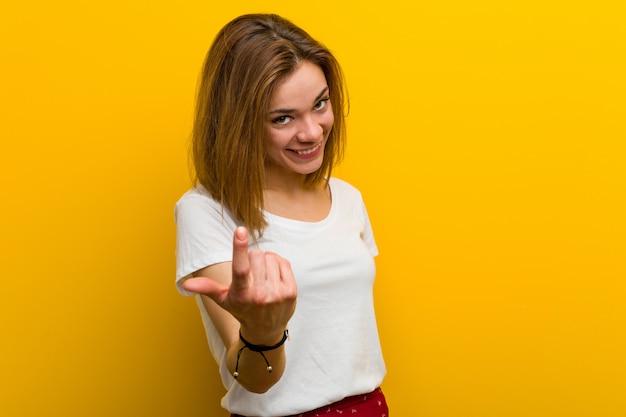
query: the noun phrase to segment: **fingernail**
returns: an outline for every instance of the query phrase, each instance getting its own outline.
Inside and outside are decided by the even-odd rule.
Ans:
[[[237,239],[242,240],[247,240],[246,231],[246,229],[245,228],[240,226],[239,228],[238,226],[235,232]]]

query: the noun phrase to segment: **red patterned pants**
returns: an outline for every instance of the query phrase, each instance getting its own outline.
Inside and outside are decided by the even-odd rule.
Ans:
[[[348,397],[335,403],[311,411],[287,417],[336,417],[340,416],[345,417],[389,417],[389,413],[385,398],[382,389],[378,388],[370,393]],[[239,415],[231,414],[231,417],[245,417]]]

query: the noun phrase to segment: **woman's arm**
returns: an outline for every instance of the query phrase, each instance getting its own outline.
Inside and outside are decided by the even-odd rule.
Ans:
[[[281,340],[288,323],[295,309],[297,290],[290,263],[276,254],[255,249],[248,253],[248,236],[245,228],[239,227],[235,232],[233,242],[233,261],[212,265],[196,272],[183,285],[186,290],[201,294],[203,303],[221,338],[227,349],[227,367],[232,374],[237,366],[238,375],[237,380],[243,387],[252,392],[261,393],[272,387],[282,376],[286,361],[284,347],[262,352],[273,369],[268,373],[267,365],[261,354],[244,348],[239,358],[238,354],[244,345],[239,336],[239,332],[250,343],[256,345],[273,346]]]

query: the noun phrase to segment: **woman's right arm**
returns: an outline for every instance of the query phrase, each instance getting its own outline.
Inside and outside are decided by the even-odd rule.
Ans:
[[[249,391],[259,393],[265,392],[279,380],[284,370],[286,361],[284,346],[263,353],[273,370],[268,372],[267,365],[260,353],[244,348],[238,360],[238,353],[244,345],[240,339],[239,332],[250,343],[256,345],[273,346],[281,340],[289,320],[295,310],[297,291],[295,280],[289,262],[276,254],[255,249],[248,252],[248,235],[245,228],[239,226],[235,231],[233,239],[233,261],[215,264],[195,272],[183,285],[186,290],[201,294],[203,303],[209,315],[227,348],[227,367],[233,374],[238,361],[238,382]]]

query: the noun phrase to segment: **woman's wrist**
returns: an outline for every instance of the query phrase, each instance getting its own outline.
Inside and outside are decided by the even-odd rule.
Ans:
[[[275,330],[267,331],[260,331],[257,329],[251,329],[246,327],[242,325],[239,332],[240,340],[245,344],[244,340],[249,344],[253,345],[266,346],[272,346],[280,342],[283,337],[288,333],[285,328]]]
[[[289,337],[288,329],[284,330],[280,341],[272,345],[265,345],[255,344],[251,342],[244,338],[240,330],[239,337],[244,346],[254,352],[264,352],[274,350],[280,348],[286,341]]]
[[[244,338],[240,330],[239,334],[239,338],[243,345],[238,351],[235,366],[233,373],[234,378],[238,379],[239,375],[239,365],[240,359],[242,354],[245,349],[258,353],[262,357],[265,362],[266,366],[266,370],[270,373],[273,371],[273,367],[268,359],[264,353],[276,350],[282,347],[288,338],[288,330],[284,330],[283,335],[281,339],[278,343],[271,345],[262,345],[254,344]]]

